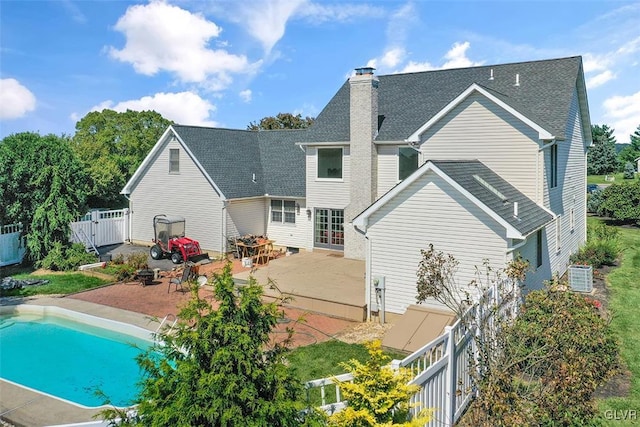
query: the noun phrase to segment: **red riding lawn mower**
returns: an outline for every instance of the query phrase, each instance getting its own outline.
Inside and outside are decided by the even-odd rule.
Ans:
[[[196,263],[203,260],[208,259],[208,254],[202,252],[198,241],[185,237],[185,218],[178,216],[171,216],[162,214],[154,216],[153,220],[154,234],[153,245],[150,250],[150,255],[155,261],[165,257],[170,257],[174,264],[178,264],[184,261],[190,261]]]

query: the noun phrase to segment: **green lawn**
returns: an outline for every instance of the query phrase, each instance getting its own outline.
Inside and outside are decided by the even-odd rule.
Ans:
[[[600,414],[605,418],[604,425],[609,426],[617,426],[636,425],[640,424],[640,228],[627,228],[619,227],[623,250],[623,254],[620,266],[612,271],[607,277],[608,284],[611,290],[610,303],[610,309],[613,315],[611,326],[619,337],[621,357],[632,375],[630,395],[625,398],[611,398],[603,400],[599,403]],[[623,420],[625,414],[629,414],[628,410],[635,411],[635,420]],[[605,419],[615,417],[619,419]]]
[[[109,281],[99,278],[75,272],[50,274],[46,275],[31,275],[32,271],[25,271],[23,268],[22,272],[16,273],[15,270],[10,274],[12,278],[21,279],[42,279],[49,280],[48,284],[37,286],[31,286],[20,289],[1,291],[1,296],[25,296],[40,295],[63,294],[69,294],[97,287],[109,283]]]
[[[588,175],[587,178],[587,184],[609,184],[616,183],[624,181],[623,173],[616,173],[615,175],[614,173],[615,180],[613,181],[606,181],[605,179],[605,175]]]
[[[368,353],[364,345],[358,344],[349,344],[335,340],[322,343],[296,348],[289,354],[288,358],[290,365],[296,372],[299,378],[304,382],[311,380],[319,379],[341,374],[346,373],[346,369],[339,364],[354,359],[364,362],[368,359]],[[321,401],[319,388],[310,392],[310,396],[311,402],[315,405],[319,405]],[[332,386],[325,389],[327,398],[327,402],[334,402],[335,388]],[[398,353],[387,352],[386,354],[393,359],[403,359],[405,355]],[[307,397],[302,397],[303,400]]]

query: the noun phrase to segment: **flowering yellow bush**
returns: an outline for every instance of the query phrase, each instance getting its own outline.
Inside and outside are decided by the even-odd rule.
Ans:
[[[340,387],[348,405],[345,409],[330,416],[328,422],[328,426],[340,427],[407,426],[422,426],[429,421],[431,411],[424,409],[414,418],[410,419],[410,398],[419,390],[418,386],[408,384],[412,377],[408,369],[401,368],[395,371],[389,364],[390,358],[383,353],[379,340],[365,344],[369,353],[369,359],[365,364],[354,359],[341,365],[354,376],[354,381],[350,383],[340,383]]]

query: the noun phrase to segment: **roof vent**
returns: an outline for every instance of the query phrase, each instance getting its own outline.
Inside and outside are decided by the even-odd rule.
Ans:
[[[492,69],[490,69],[490,75],[489,80],[494,80],[494,70]]]
[[[518,202],[514,202],[513,205],[514,213],[513,211],[513,215],[516,219],[518,216]]]
[[[520,78],[518,73],[516,73],[515,80],[515,86],[520,86]]]
[[[356,73],[356,75],[360,76],[361,75],[373,75],[374,73],[375,68],[371,67],[361,67],[355,69]]]
[[[477,175],[473,175],[473,178],[489,191],[490,191],[498,197],[502,202],[506,202],[507,198],[497,189],[492,185],[485,180],[483,178],[476,174]]]
[[[252,175],[252,182],[254,183],[258,182],[256,180],[256,175],[254,172]]]

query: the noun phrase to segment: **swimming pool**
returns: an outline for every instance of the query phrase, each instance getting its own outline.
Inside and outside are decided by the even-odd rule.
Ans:
[[[1,307],[0,316],[0,378],[19,385],[83,407],[94,408],[104,405],[104,398],[96,395],[98,389],[110,398],[112,405],[123,407],[131,404],[137,393],[137,383],[142,375],[134,358],[152,344],[150,332],[141,328],[55,307],[29,306]]]

